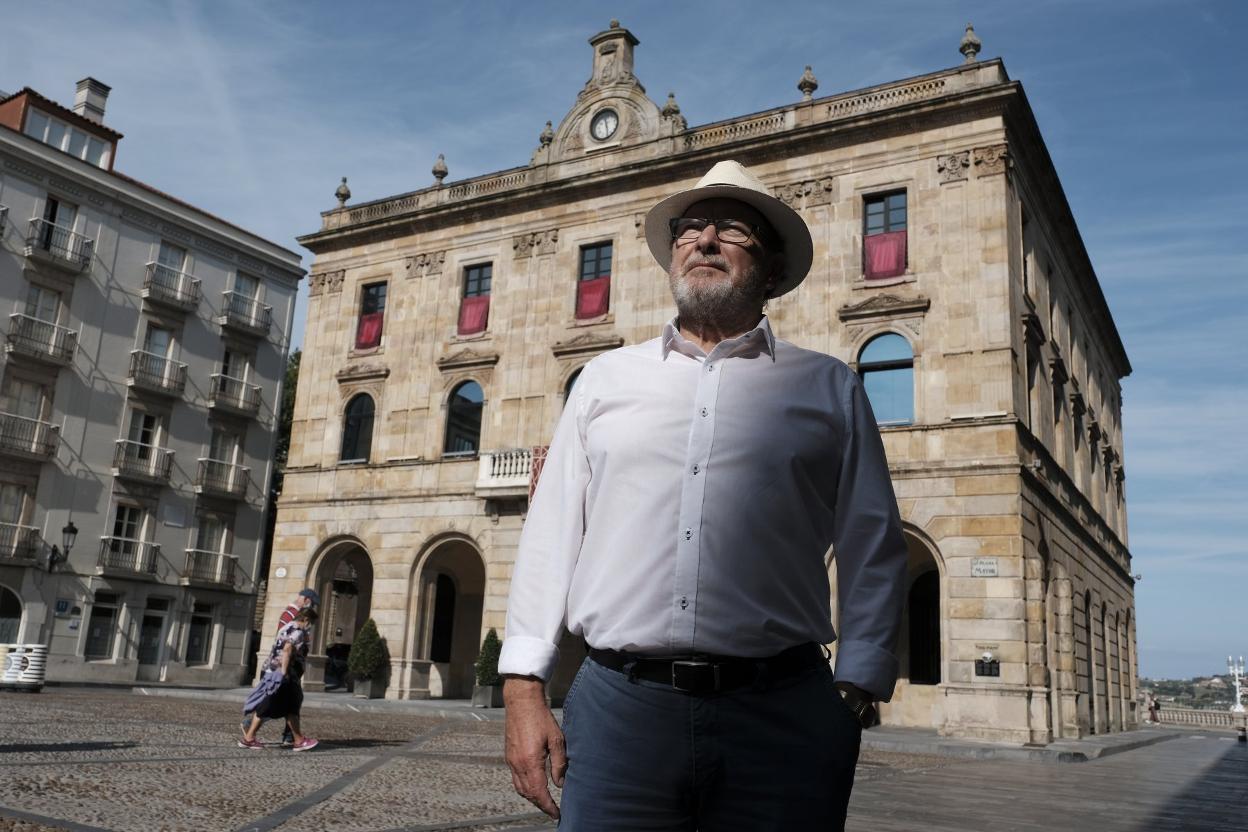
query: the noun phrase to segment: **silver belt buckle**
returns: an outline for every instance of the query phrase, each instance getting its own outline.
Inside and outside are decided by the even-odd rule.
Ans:
[[[687,660],[672,660],[672,687],[677,690],[683,692],[694,692],[696,687],[684,687],[677,681],[677,667],[683,667],[696,668],[709,667],[713,667],[713,679],[714,685],[713,690],[718,691],[720,687],[720,670],[719,665],[707,661]]]

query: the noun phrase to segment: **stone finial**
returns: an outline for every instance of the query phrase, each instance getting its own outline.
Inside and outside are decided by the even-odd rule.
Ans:
[[[974,32],[972,24],[968,22],[964,35],[959,46],[959,50],[965,57],[964,63],[970,64],[976,62],[977,56],[981,50],[982,44],[980,40]]]
[[[620,28],[620,21],[617,19],[611,19],[609,23],[609,29],[616,29]]]
[[[341,177],[341,183],[337,188],[335,192],[335,196],[338,202],[338,207],[341,208],[345,207],[346,203],[351,197],[351,192],[347,185],[347,177]]]
[[[674,92],[670,91],[669,92],[666,102],[661,110],[661,116],[665,118],[671,118],[680,114],[680,108],[675,99]]]
[[[449,172],[444,158],[444,154],[439,154],[432,168],[432,173],[435,178],[437,187],[441,187],[445,178]]]
[[[547,121],[544,128],[540,134],[539,137],[540,146],[544,148],[549,146],[553,141],[554,133],[551,121]]]
[[[798,89],[803,93],[803,101],[808,101],[812,100],[813,92],[818,88],[818,82],[812,71],[812,67],[807,65],[797,85]]]

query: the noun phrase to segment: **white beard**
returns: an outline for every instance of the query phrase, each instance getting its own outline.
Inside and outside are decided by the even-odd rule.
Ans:
[[[765,301],[766,285],[760,269],[752,265],[735,283],[725,274],[721,279],[693,281],[686,277],[691,265],[687,264],[681,274],[669,273],[669,282],[681,321],[694,321],[716,325],[731,325],[758,315]],[[714,256],[696,260],[693,266],[711,263],[727,266],[727,262]]]

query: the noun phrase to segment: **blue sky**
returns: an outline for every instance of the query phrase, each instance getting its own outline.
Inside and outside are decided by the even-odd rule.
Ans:
[[[1248,60],[1244,56],[1248,6],[1238,2],[1035,0],[1028,2],[835,2],[597,3],[79,2],[6,3],[0,33],[0,90],[28,86],[70,104],[76,80],[90,74],[113,86],[105,121],[124,133],[117,168],[300,252],[293,237],[316,230],[341,176],[349,176],[355,202],[427,186],[436,154],[445,153],[452,180],[527,163],[545,120],[560,121],[589,74],[588,38],[617,16],[640,39],[635,72],[657,102],[672,89],[691,125],[794,102],[803,65],[812,64],[822,96],[956,65],[963,26],[973,20],[987,57],[1003,57],[1009,76],[1023,82],[1135,369],[1124,383],[1125,464],[1134,570],[1144,576],[1136,590],[1142,675],[1179,676],[1224,672],[1227,653],[1248,653],[1248,359],[1238,340],[1248,331]],[[302,339],[302,303],[295,338]]]

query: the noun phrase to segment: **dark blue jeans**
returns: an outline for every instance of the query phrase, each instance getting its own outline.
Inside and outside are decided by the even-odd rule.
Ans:
[[[700,830],[704,832],[812,832],[843,829],[861,741],[861,725],[833,686],[832,671],[824,666],[760,689],[748,688],[712,695],[689,695],[606,668],[586,658],[565,699],[563,728],[566,736],[569,762],[562,798],[560,829],[569,832],[648,832],[652,830]]]

